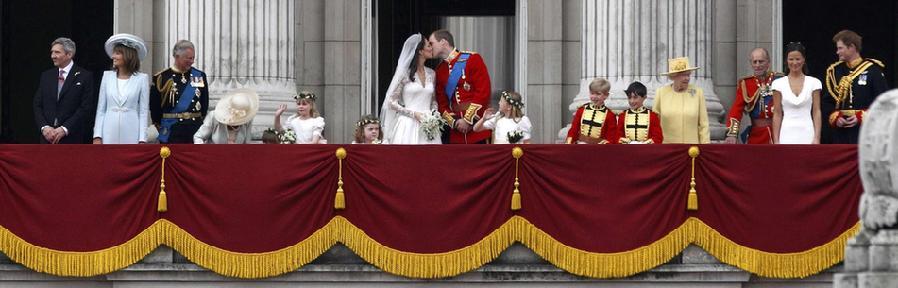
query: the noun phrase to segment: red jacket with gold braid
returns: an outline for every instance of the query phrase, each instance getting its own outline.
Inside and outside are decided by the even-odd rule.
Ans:
[[[615,144],[619,139],[617,125],[617,119],[612,110],[604,106],[598,107],[591,103],[587,103],[578,108],[574,116],[566,141],[567,144],[574,144],[580,141],[591,144]]]
[[[643,142],[649,144],[663,144],[663,135],[662,128],[660,124],[660,117],[654,112],[643,107],[639,109],[629,109],[619,113],[617,122],[618,128],[619,143],[626,144],[635,141]]]
[[[738,81],[736,93],[733,104],[728,114],[727,123],[727,137],[738,137],[739,131],[745,126],[741,122],[744,114],[748,113],[751,119],[769,119],[772,123],[773,115],[773,96],[770,86],[775,79],[783,76],[782,74],[771,72],[767,72],[763,78],[754,77],[754,75],[745,77]],[[746,144],[772,144],[772,130],[770,126],[752,126]]]
[[[446,61],[441,62],[436,70],[436,78],[435,93],[440,113],[451,127],[455,127],[455,121],[464,121],[473,126],[490,104],[491,84],[488,71],[481,56],[472,52],[461,52],[453,51]],[[455,65],[463,53],[469,54],[463,75],[458,82],[454,98],[450,101],[446,94],[445,90],[451,70]],[[480,132],[470,132],[466,135],[452,128],[450,132],[450,143],[456,144],[475,143],[486,140],[491,138],[491,129]]]

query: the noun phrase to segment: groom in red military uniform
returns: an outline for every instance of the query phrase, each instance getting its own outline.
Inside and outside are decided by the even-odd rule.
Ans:
[[[455,47],[454,38],[448,30],[436,30],[428,38],[433,50],[434,57],[445,60],[439,64],[436,70],[435,96],[439,106],[439,111],[450,127],[448,144],[486,144],[491,138],[491,131],[474,132],[472,126],[483,116],[483,112],[490,106],[491,84],[489,74],[481,56],[474,52],[458,51]]]
[[[771,87],[772,81],[784,75],[770,71],[770,59],[768,51],[763,48],[754,48],[750,54],[753,75],[745,77],[739,80],[733,105],[728,113],[726,143],[736,144],[739,137],[740,131],[743,127],[742,118],[745,113],[749,114],[751,121],[745,130],[742,141],[747,144],[773,144],[772,139],[773,99]]]

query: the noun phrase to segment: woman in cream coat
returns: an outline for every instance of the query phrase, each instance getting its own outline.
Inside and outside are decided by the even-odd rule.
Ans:
[[[105,44],[106,53],[113,59],[113,70],[104,72],[100,88],[95,123],[93,144],[132,144],[143,143],[147,141],[146,130],[148,125],[149,95],[149,78],[147,74],[138,72],[140,68],[140,62],[147,53],[143,40],[136,36],[128,34],[119,34],[111,36]]]
[[[206,116],[202,125],[194,135],[194,144],[246,144],[250,143],[252,137],[251,133],[252,121],[259,108],[259,96],[253,89],[236,89],[217,103],[214,111]]]

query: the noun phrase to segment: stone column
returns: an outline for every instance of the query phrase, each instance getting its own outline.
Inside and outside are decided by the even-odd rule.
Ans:
[[[723,139],[725,129],[719,120],[725,111],[714,90],[712,54],[713,12],[712,0],[682,1],[617,0],[601,1],[582,0],[583,33],[582,38],[582,63],[580,92],[568,108],[572,111],[588,101],[588,84],[593,78],[601,77],[610,81],[612,86],[611,95],[606,102],[607,106],[617,111],[629,108],[623,91],[631,81],[640,81],[648,87],[649,93],[647,105],[651,107],[655,89],[671,82],[659,73],[667,71],[667,59],[688,56],[691,64],[702,68],[692,74],[692,83],[703,89],[710,119],[712,139]]]
[[[567,5],[561,0],[535,0],[527,2],[527,25],[526,68],[526,113],[533,125],[533,132],[531,142],[536,143],[553,143],[554,132],[562,127],[560,122],[562,117],[563,71],[571,67],[565,67],[564,50],[565,23],[565,19],[574,15],[565,14]]]
[[[154,55],[157,51],[157,46],[154,41],[154,1],[128,0],[116,0],[114,3],[114,10],[113,33],[129,33],[137,36],[143,39],[148,49],[148,53],[141,63],[141,72],[153,75],[156,69],[153,64],[156,58]]]
[[[861,128],[860,141],[858,147],[860,176],[863,182],[864,192],[860,200],[859,214],[863,225],[862,231],[847,244],[845,255],[845,269],[834,277],[834,286],[838,288],[865,288],[898,287],[898,228],[898,191],[898,149],[898,106],[898,90],[893,90],[879,96],[867,112],[864,124]]]
[[[154,52],[160,70],[172,65],[171,48],[180,39],[191,40],[196,46],[196,60],[195,67],[206,72],[210,85],[210,111],[218,100],[231,90],[238,88],[253,88],[260,94],[260,110],[254,121],[254,134],[258,137],[263,129],[273,126],[273,114],[278,104],[292,105],[296,87],[294,42],[295,16],[295,2],[288,0],[249,0],[227,1],[201,0],[172,0],[159,3],[160,9],[158,18],[160,30],[153,37],[164,49]]]

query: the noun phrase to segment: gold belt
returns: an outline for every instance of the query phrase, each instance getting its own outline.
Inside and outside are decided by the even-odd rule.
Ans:
[[[841,110],[837,110],[842,114],[840,115],[848,117],[852,116],[856,116],[856,113],[857,115],[859,111],[863,111],[864,110],[850,109],[839,109]]]
[[[199,112],[182,112],[180,113],[163,113],[162,117],[168,119],[186,119],[199,118],[203,115]]]

